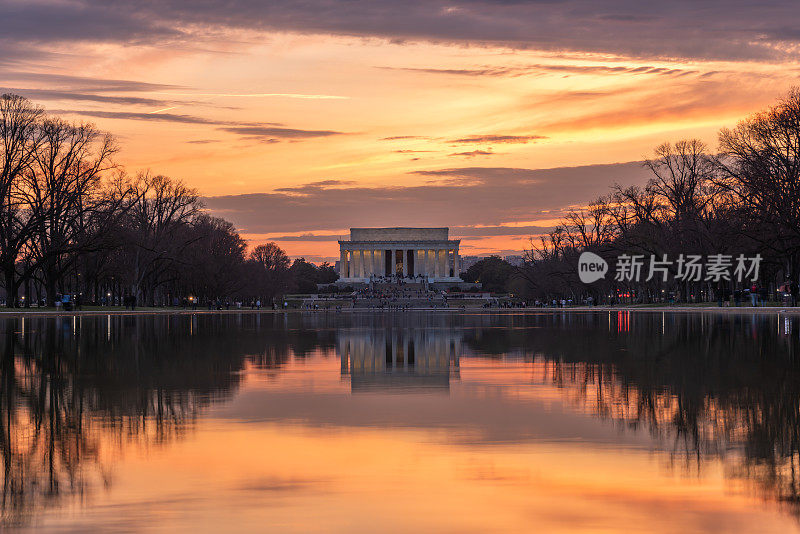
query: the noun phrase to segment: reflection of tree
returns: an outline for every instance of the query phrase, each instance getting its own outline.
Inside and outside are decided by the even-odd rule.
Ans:
[[[800,516],[799,470],[800,445],[800,349],[797,333],[775,335],[775,318],[755,317],[715,317],[692,315],[639,314],[634,317],[632,329],[624,330],[629,317],[621,319],[615,314],[574,315],[568,319],[554,315],[530,317],[526,328],[515,330],[505,350],[521,346],[531,353],[538,379],[554,384],[589,412],[632,429],[645,428],[669,448],[672,459],[681,461],[685,468],[701,469],[704,458],[722,458],[729,477],[756,481],[756,487],[767,496],[790,505],[791,511]],[[481,350],[486,337],[479,330],[465,341],[476,350]],[[496,335],[489,336],[491,350],[498,350]]]
[[[258,367],[279,367],[289,360],[289,354],[307,351],[321,342],[313,331],[298,327],[287,328],[270,316],[197,316],[169,317],[147,316],[98,317],[10,320],[0,323],[0,445],[2,449],[3,485],[0,525],[27,522],[40,508],[62,497],[80,498],[97,485],[109,485],[112,461],[132,442],[148,447],[168,443],[190,432],[200,409],[230,396],[237,387],[246,360]]]
[[[437,336],[457,330],[466,350],[496,357],[523,352],[534,363],[535,379],[553,383],[589,412],[630,429],[645,429],[661,441],[680,465],[699,470],[706,458],[722,458],[730,478],[750,481],[768,497],[786,503],[793,512],[800,513],[798,478],[800,455],[800,345],[796,332],[775,335],[775,318],[712,317],[695,315],[635,315],[621,321],[616,313],[511,315],[410,314],[299,314],[91,317],[0,321],[0,443],[3,477],[0,526],[27,521],[43,507],[62,497],[81,498],[96,487],[110,483],[114,460],[133,444],[147,447],[165,445],[189,433],[205,406],[228,398],[238,389],[242,370],[249,365],[277,373],[292,357],[303,358],[317,349],[331,354],[340,332],[395,329]]]

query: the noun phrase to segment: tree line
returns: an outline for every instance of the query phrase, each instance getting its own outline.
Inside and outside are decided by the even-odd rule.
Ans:
[[[594,302],[624,301],[655,302],[671,298],[682,301],[726,300],[749,288],[752,282],[735,278],[714,280],[675,279],[680,266],[672,263],[666,283],[660,275],[646,281],[646,261],[640,281],[616,280],[612,265],[621,255],[676,259],[682,255],[699,255],[705,258],[712,255],[761,257],[758,286],[772,295],[779,289],[796,292],[800,268],[800,89],[794,88],[774,105],[739,122],[736,127],[719,131],[717,151],[713,152],[702,142],[695,139],[662,144],[644,164],[652,176],[644,186],[615,185],[609,193],[581,208],[570,211],[552,231],[532,241],[523,266],[517,273],[526,283],[529,296],[546,299],[567,297],[578,301],[592,297]],[[581,283],[578,276],[578,258],[583,251],[595,252],[612,266],[605,278],[589,285]]]
[[[206,214],[198,192],[176,179],[147,171],[131,175],[113,160],[119,149],[116,139],[89,123],[72,122],[47,114],[43,108],[16,94],[0,95],[0,277],[7,306],[16,307],[39,301],[53,306],[58,295],[70,294],[88,303],[118,304],[134,299],[142,305],[169,305],[189,299],[196,304],[216,303],[235,298],[244,301],[260,300],[266,305],[281,293],[314,290],[317,284],[336,280],[336,274],[330,265],[315,266],[300,258],[291,263],[286,253],[273,242],[250,250],[231,222]]]

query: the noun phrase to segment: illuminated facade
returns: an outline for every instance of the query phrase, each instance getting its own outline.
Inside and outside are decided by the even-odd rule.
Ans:
[[[339,273],[341,282],[366,282],[383,278],[413,280],[423,279],[432,282],[460,282],[459,240],[450,240],[448,228],[399,228],[351,228],[349,240],[339,241],[340,249]]]

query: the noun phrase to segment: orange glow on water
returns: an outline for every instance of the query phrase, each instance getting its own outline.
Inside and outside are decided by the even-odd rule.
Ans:
[[[290,360],[277,374],[249,366],[244,371],[240,393],[233,399],[209,410],[186,437],[158,447],[100,440],[112,483],[102,494],[89,495],[80,509],[72,507],[44,514],[37,523],[40,528],[88,528],[133,522],[144,529],[200,531],[277,529],[286,532],[306,532],[310,530],[373,532],[377,525],[385,532],[529,531],[531,522],[547,532],[617,532],[630,529],[647,532],[703,531],[702,523],[727,531],[785,532],[797,528],[792,518],[775,513],[772,505],[756,505],[747,487],[726,477],[724,461],[707,462],[700,477],[672,466],[646,436],[633,437],[623,446],[609,446],[615,430],[572,409],[563,389],[547,382],[549,365],[543,362],[497,365],[490,360],[468,359],[461,362],[459,380],[452,383],[450,394],[353,394],[340,373],[340,363],[332,352],[323,351]],[[532,413],[551,413],[600,432],[589,441],[532,437],[522,441],[485,441],[478,429],[441,425],[410,427],[388,423],[350,424],[342,412],[342,423],[275,418],[252,411],[264,402],[286,402],[281,395],[297,393],[358,412],[376,402],[414,409],[422,404],[446,409],[468,399],[522,403]],[[530,429],[534,436],[541,431],[534,421]]]

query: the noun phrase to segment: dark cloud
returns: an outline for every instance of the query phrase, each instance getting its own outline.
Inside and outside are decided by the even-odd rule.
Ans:
[[[400,136],[385,137],[378,140],[387,141],[401,140],[418,139],[429,139],[429,136],[409,135],[404,135]]]
[[[473,151],[454,153],[448,154],[448,156],[463,157],[489,156],[495,155],[497,154],[491,151],[479,150],[473,150]]]
[[[232,127],[220,128],[225,131],[237,134],[243,137],[263,140],[269,142],[274,142],[281,139],[298,140],[339,135],[344,135],[344,132],[328,130],[306,130],[285,128],[254,126],[236,126]]]
[[[94,78],[72,75],[18,71],[1,72],[4,86],[0,88],[0,93],[8,92],[18,94],[35,101],[74,101],[121,105],[143,105],[155,107],[166,107],[174,104],[187,105],[198,105],[193,101],[180,101],[118,93],[143,93],[164,92],[169,90],[184,89],[182,86],[152,83],[133,80]],[[54,110],[104,118],[125,118],[111,116],[116,112],[69,110]],[[167,115],[165,121],[197,123],[197,119],[189,119],[185,116]],[[155,120],[151,117],[137,117],[135,113],[130,118],[137,118],[141,120]],[[24,87],[23,84],[38,84],[36,88]],[[41,88],[42,84],[48,88]]]
[[[474,135],[447,141],[448,143],[457,144],[497,143],[527,143],[531,141],[546,139],[546,136],[536,135]]]
[[[281,123],[262,123],[258,124],[229,121],[223,121],[190,115],[159,112],[137,112],[115,111],[81,110],[53,110],[52,112],[58,114],[75,114],[83,116],[111,119],[133,120],[159,122],[168,122],[182,124],[199,124],[216,126],[218,130],[236,134],[243,138],[250,139],[257,139],[263,142],[274,143],[284,140],[299,140],[345,134],[341,132],[326,130],[306,130],[280,127]]]
[[[218,39],[222,30],[287,31],[387,38],[394,41],[419,40],[476,44],[500,44],[519,48],[608,53],[639,57],[751,60],[769,58],[793,58],[800,39],[800,11],[792,0],[766,0],[756,3],[744,0],[677,0],[673,2],[640,2],[633,0],[498,1],[494,0],[409,0],[401,3],[393,0],[311,0],[303,2],[292,0],[232,0],[225,2],[178,0],[145,0],[138,2],[109,2],[105,0],[78,0],[70,2],[3,2],[0,20],[0,40],[38,44],[84,41],[183,46],[204,39]]]
[[[311,192],[339,186],[354,185],[356,182],[348,180],[338,180],[330,179],[328,180],[324,180],[313,182],[299,186],[278,188],[274,191],[283,192],[287,192],[307,194]]]
[[[25,97],[31,100],[42,100],[46,101],[53,100],[87,101],[114,104],[129,105],[167,106],[170,102],[163,100],[149,98],[130,96],[115,96],[81,93],[69,91],[36,89],[10,88],[0,87],[0,93],[14,93]]]
[[[29,42],[68,41],[86,41],[144,43],[160,42],[179,39],[187,35],[176,28],[177,24],[171,24],[155,11],[155,3],[145,2],[139,10],[133,5],[126,2],[107,2],[100,0],[80,0],[73,2],[23,2],[3,1],[2,6],[2,17],[0,17],[0,34],[3,38]]]
[[[608,192],[610,186],[617,182],[624,184],[643,184],[648,176],[646,170],[637,162],[535,170],[520,168],[492,167],[463,167],[418,171],[413,174],[430,178],[432,183],[411,186],[349,187],[338,182],[331,185],[307,184],[267,193],[206,197],[205,202],[211,211],[230,220],[244,232],[261,234],[270,233],[328,233],[355,226],[493,226],[545,218],[556,218],[569,206],[584,204]]]
[[[673,68],[646,66],[635,67],[616,65],[585,65],[563,64],[533,64],[524,66],[507,67],[485,66],[476,68],[460,69],[427,68],[407,67],[376,67],[381,69],[419,72],[431,74],[483,77],[493,77],[508,76],[512,77],[528,75],[539,75],[550,72],[573,74],[653,74],[665,76],[682,76],[697,73],[697,70],[688,70]]]
[[[191,115],[167,113],[108,111],[91,110],[52,110],[53,113],[62,114],[74,114],[84,116],[109,119],[136,120],[143,121],[168,122],[186,124],[228,125],[233,123],[226,121],[219,121]]]
[[[108,92],[148,92],[184,89],[184,86],[153,83],[131,80],[92,78],[82,76],[20,71],[3,72],[3,77],[6,81],[46,83],[51,86],[61,89],[69,89],[77,91]]]
[[[465,76],[510,76],[528,73],[527,69],[510,67],[487,67],[471,69],[452,69],[430,68],[396,67],[378,66],[379,69],[417,72],[432,74],[439,74]]]
[[[356,183],[355,181],[351,180],[345,180],[327,179],[329,180],[324,180],[313,182],[307,185],[321,187],[335,186],[352,185]]]
[[[34,65],[41,65],[46,66],[57,64],[65,58],[68,54],[60,53],[51,49],[45,49],[33,46],[29,43],[23,42],[16,42],[9,39],[4,40],[0,34],[0,68],[12,71],[15,69],[29,69]],[[8,72],[2,72],[2,78],[4,83],[10,81],[7,77]],[[0,10],[3,8],[0,4]]]

